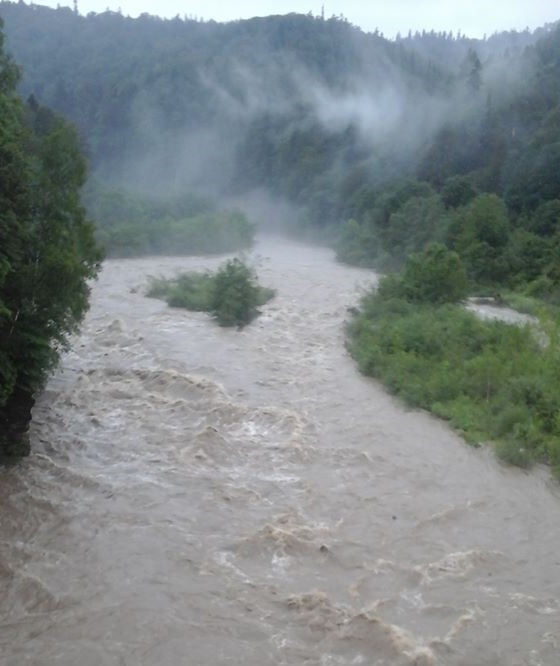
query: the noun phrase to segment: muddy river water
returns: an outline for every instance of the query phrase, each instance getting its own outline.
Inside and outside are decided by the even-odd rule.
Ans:
[[[261,241],[254,252],[261,282],[279,291],[258,320],[242,331],[218,328],[205,314],[169,309],[163,302],[143,297],[147,276],[216,266],[221,259],[150,258],[107,262],[92,294],[92,305],[81,334],[36,405],[32,427],[32,456],[15,466],[0,468],[0,665],[5,666],[260,666],[279,665],[558,666],[560,662],[560,493],[545,469],[526,472],[501,466],[489,450],[469,448],[442,423],[419,411],[407,410],[373,381],[360,376],[344,349],[343,323],[362,288],[376,279],[371,273],[335,264],[331,252],[269,237]]]

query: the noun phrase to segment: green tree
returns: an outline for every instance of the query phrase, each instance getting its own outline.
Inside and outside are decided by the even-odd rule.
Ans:
[[[467,204],[476,196],[476,192],[469,178],[464,176],[453,176],[446,180],[440,192],[442,200],[446,208],[456,208]]]
[[[465,263],[469,277],[476,283],[489,284],[500,284],[507,275],[507,263],[504,258],[504,252],[509,240],[510,226],[507,208],[501,198],[493,194],[482,194],[475,197],[466,208],[458,213],[450,230],[450,241],[452,246],[459,254]]]
[[[89,289],[87,281],[96,275],[101,258],[93,239],[93,227],[87,220],[79,199],[79,190],[85,179],[85,165],[74,130],[51,112],[39,106],[33,98],[26,108],[15,93],[17,70],[2,52],[0,40],[0,452],[21,453],[28,449],[24,434],[29,420],[33,396],[57,361],[59,353],[68,343],[68,336],[75,331],[87,308]]]
[[[222,326],[244,326],[254,319],[258,313],[257,306],[259,302],[259,289],[253,273],[249,267],[239,259],[234,258],[219,269],[214,278],[213,291],[211,303],[211,311],[213,315]]]
[[[554,199],[539,206],[531,218],[528,226],[529,230],[540,236],[551,237],[560,232],[560,199]]]
[[[418,302],[426,302],[437,304],[458,302],[466,297],[468,282],[465,268],[457,252],[449,251],[443,244],[433,243],[421,254],[414,254],[410,256],[405,265],[402,281],[403,294],[409,301]]]
[[[482,65],[477,52],[470,47],[462,67],[467,86],[470,92],[476,93],[480,90],[482,83]]]
[[[205,311],[211,313],[221,326],[236,326],[240,328],[249,323],[259,314],[258,307],[269,301],[276,294],[273,289],[260,286],[253,270],[237,257],[220,266],[216,273],[204,272],[194,272],[182,273],[172,279],[152,279],[147,292],[148,296],[165,299],[171,307],[178,307],[196,311]]]
[[[440,199],[437,195],[422,197],[413,197],[409,199],[395,212],[390,216],[388,224],[381,231],[380,235],[384,249],[402,263],[410,253],[422,251],[428,242],[440,240],[444,235],[447,222],[444,209]]]

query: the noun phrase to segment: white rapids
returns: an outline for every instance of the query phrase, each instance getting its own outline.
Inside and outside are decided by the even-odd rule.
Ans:
[[[344,349],[343,322],[362,289],[376,280],[372,273],[335,264],[331,252],[276,238],[264,238],[253,252],[261,282],[279,291],[258,319],[242,331],[218,328],[207,315],[168,308],[165,303],[143,296],[148,276],[170,276],[181,270],[216,267],[223,259],[155,258],[107,261],[93,290],[91,310],[77,339],[36,405],[31,432],[33,455],[15,466],[0,468],[0,665],[5,666],[339,666],[558,666],[560,659],[560,493],[546,470],[526,472],[501,466],[488,449],[472,450],[443,423],[422,412],[406,409],[374,381],[361,377]]]

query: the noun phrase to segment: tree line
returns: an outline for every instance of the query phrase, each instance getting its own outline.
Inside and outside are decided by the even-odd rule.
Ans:
[[[84,279],[94,274],[98,255],[78,194],[86,178],[79,147],[85,149],[95,175],[83,192],[88,211],[98,222],[96,235],[114,254],[160,252],[179,246],[186,252],[206,245],[206,230],[213,229],[222,249],[238,249],[252,241],[253,226],[240,212],[220,210],[217,200],[242,200],[244,194],[260,189],[294,206],[289,230],[333,245],[341,261],[408,273],[407,302],[416,303],[427,286],[413,276],[440,273],[453,256],[462,291],[496,295],[510,292],[559,304],[560,300],[560,28],[554,24],[533,32],[506,32],[481,40],[426,31],[390,42],[378,33],[366,34],[342,18],[292,14],[224,24],[143,16],[133,20],[113,11],[82,16],[68,9],[0,2],[9,49],[24,67],[18,90],[29,101],[25,105],[14,95],[19,75],[10,61],[3,55],[3,142],[6,197],[0,278],[5,285],[19,273],[8,267],[23,265],[19,284],[2,293],[3,350],[26,321],[42,331],[27,344],[49,365],[85,308],[87,290]],[[57,300],[58,325],[50,315],[39,318],[38,298],[54,293],[47,278],[36,284],[33,271],[50,271],[48,260],[68,271],[77,286],[67,301]],[[16,360],[1,365],[4,404],[19,381]],[[58,234],[71,245],[68,255],[85,257],[75,265],[58,242],[47,252],[31,249]],[[42,105],[46,104],[75,123],[77,133]],[[44,234],[34,222],[40,216],[54,231]],[[6,294],[17,294],[25,303],[17,308]],[[22,373],[21,386],[39,381],[42,370],[28,382]]]
[[[442,241],[470,263],[469,275],[480,281],[525,287],[541,276],[537,291],[556,283],[555,259],[560,191],[560,31],[554,24],[535,31],[497,33],[483,40],[426,31],[392,41],[361,31],[343,18],[293,14],[223,24],[179,19],[164,20],[146,15],[133,20],[113,11],[82,16],[68,9],[1,2],[0,13],[6,17],[8,46],[23,66],[22,94],[31,94],[77,124],[98,180],[108,189],[143,190],[152,182],[169,199],[188,191],[219,198],[239,196],[260,188],[295,205],[298,215],[292,227],[330,242],[337,239],[340,258],[364,264],[400,265],[408,252],[420,249],[426,241]],[[479,238],[469,219],[480,214],[479,228],[486,216],[501,228],[501,238]],[[206,172],[189,181],[192,164],[214,150]],[[213,147],[182,142],[184,137],[213,135]],[[150,164],[141,178],[133,167],[144,161]],[[137,230],[139,239],[147,237],[145,228]],[[489,260],[492,269],[475,268]]]

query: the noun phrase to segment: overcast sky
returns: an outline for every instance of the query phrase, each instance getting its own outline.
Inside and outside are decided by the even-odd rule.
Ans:
[[[280,0],[236,0],[232,1],[216,0],[78,0],[78,7],[81,14],[104,11],[108,8],[114,11],[121,10],[124,15],[136,16],[144,12],[164,17],[187,16],[224,21],[292,12],[320,14],[323,4],[326,17],[343,14],[349,21],[367,31],[378,29],[388,37],[394,37],[399,30],[403,35],[412,30],[460,31],[468,36],[481,37],[502,30],[532,28],[560,19],[560,0],[343,0]],[[35,4],[46,4],[54,7],[58,4],[72,6],[72,0],[35,0]]]

